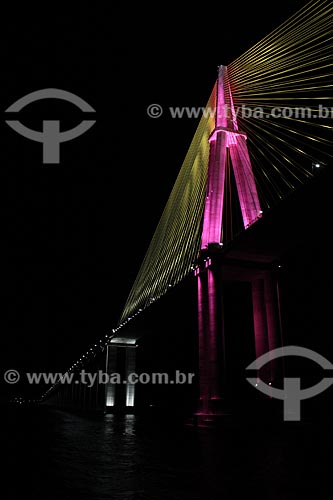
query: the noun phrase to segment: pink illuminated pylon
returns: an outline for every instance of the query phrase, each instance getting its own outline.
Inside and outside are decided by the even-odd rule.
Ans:
[[[210,154],[208,170],[207,191],[203,222],[202,239],[201,249],[207,248],[210,243],[221,243],[222,236],[222,224],[227,148],[229,148],[232,165],[235,177],[243,221],[245,229],[258,219],[261,215],[260,205],[250,159],[246,142],[247,138],[245,133],[238,131],[237,117],[234,107],[232,94],[228,78],[227,66],[220,66],[217,84],[217,93],[215,115],[215,128],[210,136]]]
[[[220,66],[216,87],[215,120],[215,127],[209,138],[210,146],[206,198],[204,211],[201,248],[204,252],[210,244],[222,244],[222,226],[226,170],[228,155],[231,160],[245,230],[261,217],[260,205],[247,144],[247,135],[239,130],[228,74],[227,66]],[[217,417],[228,415],[226,405],[225,336],[223,294],[223,271],[217,261],[208,258],[204,262],[209,265],[197,266],[195,271],[198,281],[198,322],[199,344],[199,384],[200,402],[196,417],[198,423],[203,423]],[[256,354],[259,355],[267,351],[271,344],[275,344],[275,329],[273,295],[266,282],[258,280],[253,283],[253,312]],[[265,378],[272,380],[271,372]]]

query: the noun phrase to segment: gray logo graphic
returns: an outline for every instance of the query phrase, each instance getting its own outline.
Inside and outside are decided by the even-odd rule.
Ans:
[[[309,399],[321,393],[330,387],[333,383],[333,378],[323,378],[318,384],[306,389],[301,389],[301,383],[300,378],[284,378],[284,388],[280,389],[270,386],[254,377],[245,379],[258,390],[267,395],[276,399],[284,400],[284,421],[301,421],[301,408],[300,401]],[[288,356],[294,356],[303,357],[313,361],[320,365],[323,369],[332,370],[333,366],[327,359],[315,352],[309,349],[297,346],[287,346],[272,350],[259,357],[247,367],[247,370],[258,370],[267,363],[278,358]]]
[[[76,127],[68,131],[60,132],[60,122],[56,120],[47,120],[43,121],[43,131],[39,132],[24,126],[21,122],[14,120],[9,120],[5,122],[19,134],[31,140],[43,143],[43,164],[60,164],[60,144],[69,141],[78,137],[87,131],[95,124],[96,120],[84,120]],[[5,111],[8,112],[19,112],[28,104],[44,99],[56,99],[65,100],[75,105],[84,112],[96,112],[91,106],[79,97],[67,91],[56,89],[43,89],[29,94],[18,100]]]

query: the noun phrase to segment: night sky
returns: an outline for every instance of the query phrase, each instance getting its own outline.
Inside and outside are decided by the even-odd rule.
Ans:
[[[45,12],[40,20],[34,11],[10,13],[1,28],[1,171],[1,307],[0,322],[1,334],[0,365],[4,370],[12,368],[34,371],[61,371],[115,326],[198,123],[196,119],[171,120],[166,111],[160,119],[150,119],[146,112],[148,104],[157,103],[166,109],[170,106],[205,106],[215,81],[219,64],[228,64],[307,2],[284,2],[262,8],[262,2],[252,2],[244,7],[236,2],[204,7],[198,12],[194,6],[185,18],[165,4],[145,12],[142,5],[111,12],[100,5],[75,11],[58,9],[54,12]],[[87,101],[97,111],[97,124],[81,138],[61,145],[61,165],[42,165],[42,145],[27,140],[12,131],[4,122],[4,110],[28,92],[51,87],[70,91]],[[61,116],[64,128],[73,128],[83,116],[72,106],[57,101],[27,106],[25,124],[39,129],[43,118]]]

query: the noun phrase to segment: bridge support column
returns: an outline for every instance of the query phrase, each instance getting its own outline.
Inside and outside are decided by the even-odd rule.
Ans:
[[[221,283],[218,275],[213,268],[208,268],[198,273],[198,318],[199,340],[199,406],[198,411],[195,415],[196,419],[198,425],[212,421],[216,417],[228,414],[223,397],[223,381],[225,363],[224,342],[223,307],[223,302],[220,287]]]
[[[265,279],[265,303],[267,320],[268,338],[269,351],[283,346],[280,319],[280,307],[278,293],[278,283],[276,277],[271,273],[267,273]],[[275,386],[274,381],[279,380],[283,374],[283,358],[273,360],[270,364],[272,385]]]
[[[265,281],[262,279],[254,279],[252,282],[252,292],[253,314],[256,359],[257,358],[269,351],[268,331],[267,324],[267,319],[265,301]],[[268,363],[259,370],[258,369],[257,377],[267,383],[271,382],[270,365]]]
[[[111,373],[116,373],[117,367],[117,347],[112,345],[107,345],[106,366],[106,372],[109,377]],[[106,409],[115,407],[115,403],[116,387],[114,383],[108,382],[105,388],[105,403]]]
[[[281,326],[279,323],[279,303],[277,293],[277,285],[276,281],[270,272],[266,272],[264,276],[260,279],[253,279],[252,284],[253,318],[254,322],[255,345],[256,355],[257,358],[263,354],[276,348],[282,346],[281,335]],[[261,368],[258,373],[258,377],[266,383],[271,383],[274,387],[274,381],[281,375],[281,371],[278,360],[274,360]]]
[[[127,380],[126,389],[126,407],[134,407],[135,399],[135,383],[131,381],[131,375],[135,373],[136,365],[136,349],[135,345],[130,347],[126,347],[126,382]]]
[[[135,379],[131,380],[131,375],[135,373],[136,365],[136,345],[124,345],[110,344],[107,349],[106,372],[110,378],[110,375],[114,374],[114,381],[110,381],[106,384],[105,393],[105,404],[106,410],[114,408],[133,408],[135,403]]]

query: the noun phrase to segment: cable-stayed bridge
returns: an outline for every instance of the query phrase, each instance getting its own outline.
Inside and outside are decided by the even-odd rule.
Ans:
[[[312,1],[228,66],[219,66],[216,81],[169,198],[117,324],[112,330],[69,368],[69,373],[75,373],[88,363],[92,355],[106,356],[106,370],[109,374],[119,371],[127,375],[136,372],[136,360],[143,331],[135,328],[137,320],[173,289],[190,277],[197,286],[198,390],[197,416],[199,421],[226,412],[225,396],[227,392],[225,372],[228,355],[226,347],[226,304],[224,298],[229,283],[246,283],[252,308],[251,323],[254,352],[258,356],[283,344],[283,323],[279,282],[280,260],[289,248],[282,234],[273,240],[264,235],[271,234],[269,226],[278,227],[275,217],[293,195],[309,185],[318,172],[329,167],[332,156],[332,74],[333,61],[332,42],[332,3],[327,1]],[[133,407],[136,401],[135,384],[128,383],[120,389],[110,383],[105,386],[105,407],[110,410],[118,406]],[[57,400],[59,404],[75,399],[82,400],[81,387],[63,387],[60,380],[42,396],[45,401]],[[272,364],[259,376],[271,384],[279,377],[279,367]],[[84,402],[100,401],[100,395],[92,396],[85,393]]]

